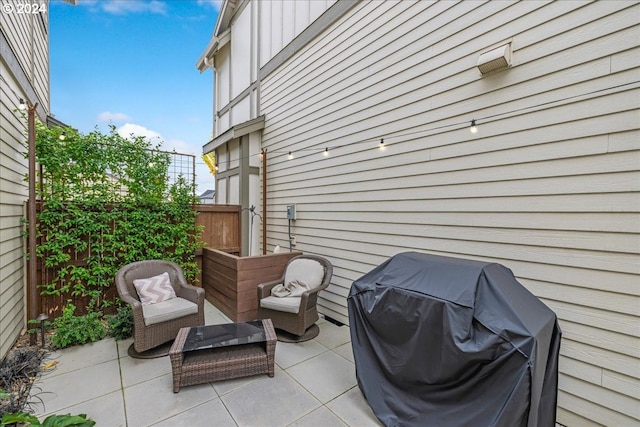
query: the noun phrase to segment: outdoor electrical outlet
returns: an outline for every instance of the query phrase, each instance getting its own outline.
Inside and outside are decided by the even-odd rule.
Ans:
[[[294,204],[290,205],[287,205],[287,219],[292,220],[296,220],[296,205]]]
[[[296,246],[296,236],[291,236],[291,246]]]

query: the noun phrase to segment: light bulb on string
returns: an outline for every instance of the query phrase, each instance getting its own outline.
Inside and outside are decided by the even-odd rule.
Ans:
[[[59,140],[64,141],[66,138],[66,132],[64,131],[60,134],[59,139]]]
[[[476,120],[474,119],[472,119],[470,127],[470,132],[474,134],[478,132],[478,129],[476,124]]]
[[[291,160],[294,158],[294,157],[291,151],[289,151],[288,154],[288,159]]]
[[[330,148],[326,147],[323,153],[324,158],[325,157],[328,157],[329,155],[329,149]]]
[[[19,110],[23,111],[27,109],[27,107],[26,103],[23,98],[20,98],[19,101]]]
[[[381,137],[379,147],[380,151],[385,151],[386,149],[385,142],[384,144],[384,139],[382,138]]]

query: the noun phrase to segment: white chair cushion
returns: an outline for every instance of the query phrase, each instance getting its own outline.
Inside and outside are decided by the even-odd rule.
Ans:
[[[260,306],[264,308],[279,311],[292,313],[296,314],[299,312],[301,300],[301,297],[288,297],[284,298],[278,297],[270,296],[260,300]]]
[[[149,305],[176,298],[175,292],[171,284],[169,274],[166,272],[149,278],[133,280],[133,283],[142,305]]]
[[[308,285],[309,289],[313,289],[321,285],[324,278],[324,267],[318,261],[311,259],[301,259],[297,259],[292,261],[287,267],[284,280],[284,285],[294,281],[299,281]]]
[[[182,298],[178,297],[167,300],[157,303],[142,306],[144,322],[147,326],[182,317],[188,315],[197,313],[198,309],[197,304]]]

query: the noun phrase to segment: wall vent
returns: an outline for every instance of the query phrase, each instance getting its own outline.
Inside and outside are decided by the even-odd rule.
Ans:
[[[507,44],[493,49],[480,55],[477,65],[478,68],[483,75],[500,69],[509,67],[511,64],[511,44]]]

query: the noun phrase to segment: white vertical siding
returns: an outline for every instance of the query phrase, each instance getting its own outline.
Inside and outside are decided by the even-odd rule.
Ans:
[[[251,26],[252,22],[251,17],[252,7],[245,7],[236,18],[231,28],[231,69],[233,72],[231,85],[232,87],[231,99],[235,98],[246,89],[250,85],[251,71],[251,37],[248,37],[252,30]]]
[[[270,34],[266,29],[271,28],[271,20],[272,8],[270,2],[257,2],[258,6],[259,22],[259,52],[258,50],[259,59],[258,63],[260,67],[264,66],[273,56],[271,49],[272,46]]]
[[[239,175],[233,175],[228,178],[230,188],[228,196],[228,204],[240,204],[239,193],[239,183],[240,185]]]
[[[321,297],[321,310],[328,315],[347,323],[346,298],[351,282],[393,254],[409,250],[496,261],[511,268],[522,283],[558,313],[563,333],[558,422],[568,425],[638,425],[640,421],[640,331],[638,327],[640,300],[640,50],[640,5],[636,2],[368,2],[359,4],[261,82],[261,108],[266,117],[262,145],[268,149],[268,246],[287,242],[286,204],[296,203],[298,217],[293,228],[300,250],[326,255],[335,265],[333,283]],[[513,43],[512,68],[482,77],[475,66],[480,53],[506,42]],[[471,135],[467,123],[478,118],[479,132]],[[385,138],[386,151],[377,150],[380,138]],[[330,147],[330,157],[321,157],[323,148]],[[287,151],[294,151],[295,159],[287,160]]]
[[[259,67],[263,66],[329,8],[334,4],[336,0],[302,1],[291,1],[273,0],[271,1],[259,1],[260,26],[259,43]]]
[[[231,126],[245,122],[251,119],[251,110],[250,95],[247,96],[239,100],[232,108],[232,116]]]
[[[230,49],[228,44],[220,49],[215,58],[216,76],[216,89],[215,93],[216,113],[225,107],[231,99],[230,95],[231,85],[230,54]],[[217,131],[218,134],[222,133],[227,129],[229,125],[224,123],[217,122],[218,126]]]

